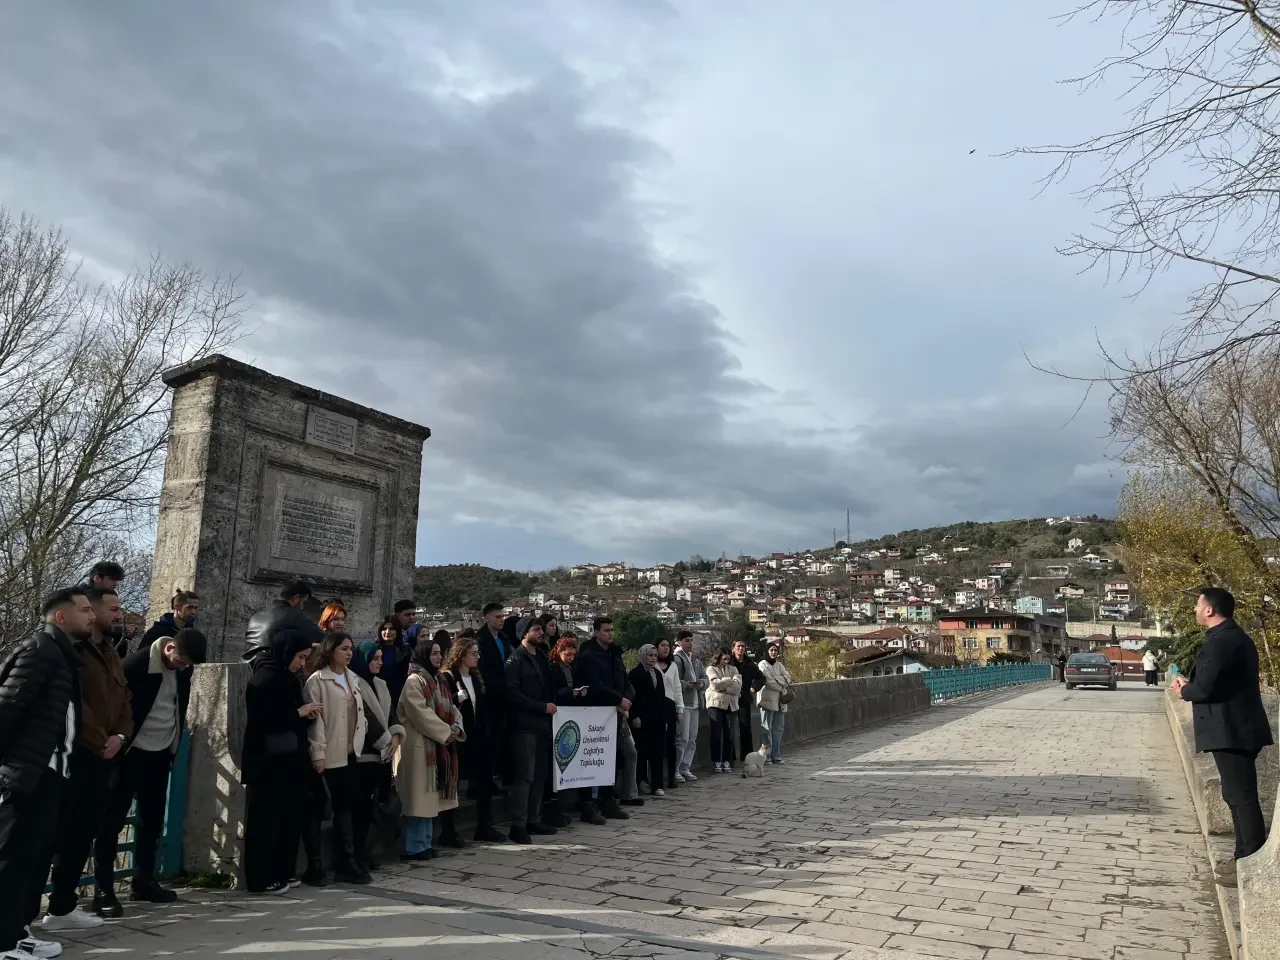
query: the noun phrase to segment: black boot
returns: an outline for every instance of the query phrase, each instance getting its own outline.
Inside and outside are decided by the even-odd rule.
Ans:
[[[354,861],[361,869],[367,872],[377,869],[379,865],[374,859],[369,851],[368,844],[368,837],[371,825],[367,822],[353,822],[353,839]]]
[[[319,859],[309,859],[307,870],[304,872],[301,878],[304,883],[310,886],[317,887],[323,887],[328,885],[329,881],[327,874],[323,867],[323,862]]]
[[[597,806],[593,803],[587,803],[583,805],[580,816],[582,822],[595,825],[603,825],[608,822]]]
[[[371,875],[356,862],[354,844],[352,819],[350,813],[335,814],[332,825],[332,833],[336,856],[334,878],[337,882],[355,884],[369,884],[372,879]]]

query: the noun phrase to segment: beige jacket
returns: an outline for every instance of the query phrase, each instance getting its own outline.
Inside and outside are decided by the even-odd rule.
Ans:
[[[410,673],[397,705],[397,715],[404,725],[405,739],[393,762],[396,787],[404,816],[433,818],[445,810],[456,808],[458,804],[457,795],[446,801],[440,794],[437,764],[428,762],[428,739],[436,748],[448,740],[452,727],[438,716],[427,694],[427,681],[422,675]],[[461,723],[461,714],[455,709],[455,722]]]
[[[741,675],[733,665],[720,666],[712,665],[705,668],[705,674],[708,681],[708,686],[705,692],[706,705],[708,709],[718,709],[728,711],[737,711],[739,707],[739,699],[742,687]]]
[[[354,706],[357,712],[353,740],[348,742],[350,720],[347,713],[350,702],[344,689],[331,669],[326,667],[313,674],[306,682],[304,691],[308,701],[322,704],[322,712],[311,724],[308,734],[311,761],[323,761],[326,769],[336,769],[346,765],[351,754],[359,755],[363,748],[367,725],[359,684],[359,677],[349,669],[345,675],[353,694]]]
[[[787,712],[787,704],[780,704],[780,696],[791,686],[791,679],[789,673],[781,660],[771,665],[766,659],[762,659],[758,665],[766,684],[757,694],[757,704],[760,708],[773,711]]]

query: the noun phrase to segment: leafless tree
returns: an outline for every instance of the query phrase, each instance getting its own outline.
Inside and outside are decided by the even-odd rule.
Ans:
[[[1085,258],[1113,273],[1136,275],[1142,282],[1174,268],[1193,277],[1184,310],[1149,354],[1137,358],[1107,354],[1109,373],[1101,379],[1120,391],[1134,378],[1157,369],[1193,379],[1236,350],[1280,334],[1275,308],[1280,291],[1280,270],[1274,262],[1280,238],[1280,143],[1276,136],[1280,104],[1280,0],[1089,0],[1071,16],[1116,17],[1122,22],[1122,52],[1076,80],[1087,87],[1113,81],[1135,101],[1124,126],[1080,142],[1028,148],[1023,152],[1057,157],[1053,176],[1062,179],[1084,165],[1092,181],[1083,196],[1102,216],[1096,234],[1078,236],[1063,252]]]
[[[223,349],[238,337],[241,300],[233,277],[210,277],[188,264],[174,264],[157,257],[120,280],[94,285],[84,281],[61,232],[0,209],[0,647],[31,629],[40,597],[56,586],[77,581],[94,560],[108,558],[100,551],[134,543],[151,527],[158,491],[158,471],[167,432],[168,394],[159,376],[164,369]]]

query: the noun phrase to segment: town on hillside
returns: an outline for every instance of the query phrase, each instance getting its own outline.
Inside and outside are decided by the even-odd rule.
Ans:
[[[691,629],[702,646],[712,647],[728,634],[780,638],[795,651],[820,644],[840,650],[841,675],[877,675],[950,665],[1048,661],[1064,653],[1103,648],[1138,651],[1162,631],[1158,620],[1149,619],[1124,568],[1114,522],[1103,518],[1063,516],[994,523],[968,523],[809,550],[710,560],[698,556],[672,564],[584,563],[539,574],[520,574],[472,566],[419,568],[421,614],[425,621],[451,627],[477,623],[482,603],[501,599],[511,616],[552,612],[567,626],[585,636],[592,617],[600,612],[643,611],[671,629]],[[458,576],[470,577],[470,589],[459,588]]]

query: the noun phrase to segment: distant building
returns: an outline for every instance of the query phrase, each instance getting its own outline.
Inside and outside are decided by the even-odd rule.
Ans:
[[[1036,596],[1025,596],[1017,598],[1015,608],[1016,613],[1030,615],[1044,615],[1046,612],[1046,604],[1043,598]]]
[[[873,646],[847,652],[841,656],[841,674],[846,677],[857,679],[921,672],[927,669],[921,662],[917,654],[901,649],[891,650]]]

